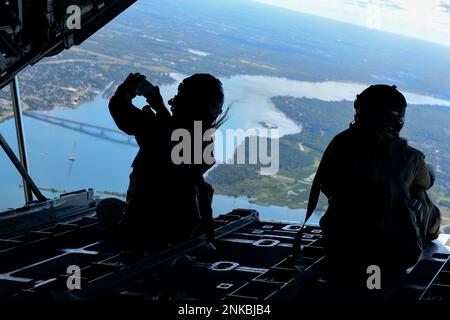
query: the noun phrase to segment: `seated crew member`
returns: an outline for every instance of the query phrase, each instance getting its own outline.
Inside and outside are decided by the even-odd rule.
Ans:
[[[429,199],[426,191],[431,188],[434,182],[434,176],[430,168],[425,162],[425,156],[419,151],[409,146],[406,140],[398,136],[404,124],[404,117],[407,104],[405,98],[394,86],[380,85],[373,85],[358,95],[354,104],[355,110],[355,119],[348,129],[337,135],[327,147],[317,173],[320,189],[329,200],[329,207],[320,222],[323,232],[323,240],[331,279],[343,282],[345,286],[352,282],[365,288],[368,275],[367,268],[372,265],[379,266],[382,280],[396,279],[415,263],[414,254],[408,255],[416,246],[412,236],[409,216],[405,209],[405,197],[415,201],[421,215],[420,221],[416,221],[421,240],[425,243],[437,238],[440,224],[440,212]]]

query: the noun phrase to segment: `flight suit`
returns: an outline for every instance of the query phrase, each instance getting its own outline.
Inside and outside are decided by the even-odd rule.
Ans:
[[[200,190],[205,190],[205,183],[202,176],[214,164],[174,164],[171,158],[172,149],[178,141],[171,141],[173,131],[180,126],[165,108],[161,109],[155,113],[147,106],[142,109],[135,107],[127,97],[126,92],[119,87],[114,97],[110,100],[109,107],[110,112],[119,129],[130,135],[134,135],[140,148],[133,162],[126,202],[123,209],[123,216],[120,222],[120,228],[131,236],[139,236],[158,239],[169,242],[175,242],[189,238],[200,228],[202,214],[199,199],[205,198],[204,194],[199,194]]]
[[[324,154],[319,167],[318,172],[321,190],[329,200],[329,207],[319,223],[323,229],[324,245],[327,255],[335,266],[346,264],[346,260],[356,261],[366,259],[366,249],[376,247],[383,239],[367,231],[380,221],[380,216],[385,212],[390,212],[401,195],[396,188],[392,178],[394,174],[409,189],[411,196],[421,201],[424,211],[424,222],[420,227],[427,241],[435,239],[438,235],[440,223],[440,213],[438,209],[430,200],[426,191],[432,187],[434,180],[431,170],[425,163],[425,156],[419,151],[409,146],[405,140],[385,132],[369,130],[352,125],[350,128],[339,134],[331,141]],[[387,230],[392,226],[380,226]],[[395,261],[395,256],[386,259]]]

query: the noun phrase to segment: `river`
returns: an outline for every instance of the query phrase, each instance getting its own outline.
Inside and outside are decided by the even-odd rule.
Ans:
[[[130,165],[138,149],[136,146],[118,143],[27,117],[24,116],[30,172],[39,187],[70,191],[89,188],[100,191],[124,192],[127,188]],[[221,129],[237,129],[262,128],[260,122],[266,122],[277,125],[281,135],[300,132],[301,127],[278,111],[269,99],[276,95],[315,98],[319,98],[326,101],[353,100],[356,94],[367,86],[363,84],[328,82],[316,83],[261,76],[244,76],[223,79],[224,88],[226,95],[226,105],[233,103],[229,120]],[[262,218],[271,220],[300,221],[304,218],[305,209],[290,209],[276,206],[266,207],[251,204],[246,197],[234,198],[216,194],[214,201],[215,215],[228,212],[234,208],[251,208],[259,211]],[[75,109],[57,108],[44,114],[111,128],[116,128],[109,114],[106,100],[99,95],[96,99]],[[23,204],[23,192],[21,179],[2,151],[0,157],[0,210],[19,206]],[[17,150],[14,123],[12,119],[0,124],[0,131],[15,150]],[[450,106],[450,102],[414,94],[405,93],[409,103],[436,104]],[[162,86],[161,91],[166,100],[175,94],[177,84]],[[180,80],[184,76],[177,74],[172,74],[173,79]],[[319,214],[312,217],[312,222],[318,222]],[[46,192],[47,196],[56,197],[53,193]],[[71,161],[68,157],[74,157],[76,161]]]

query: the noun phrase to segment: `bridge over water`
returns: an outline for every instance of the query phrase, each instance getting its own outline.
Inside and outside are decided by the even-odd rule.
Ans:
[[[23,115],[34,119],[49,123],[55,125],[73,130],[87,134],[92,136],[111,141],[130,145],[137,146],[135,138],[119,130],[101,126],[97,125],[90,124],[83,122],[72,120],[62,118],[34,112],[28,111],[24,111]]]

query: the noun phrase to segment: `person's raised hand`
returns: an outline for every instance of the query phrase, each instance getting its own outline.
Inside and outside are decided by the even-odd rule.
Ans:
[[[117,91],[125,94],[126,98],[130,101],[136,97],[137,93],[137,88],[140,82],[146,78],[142,75],[138,73],[130,73],[124,82],[119,86]]]
[[[160,90],[158,86],[154,86],[154,89],[148,92],[148,93],[146,96],[147,101],[151,107],[157,111],[161,108],[164,108],[165,106],[163,98],[160,92]]]

